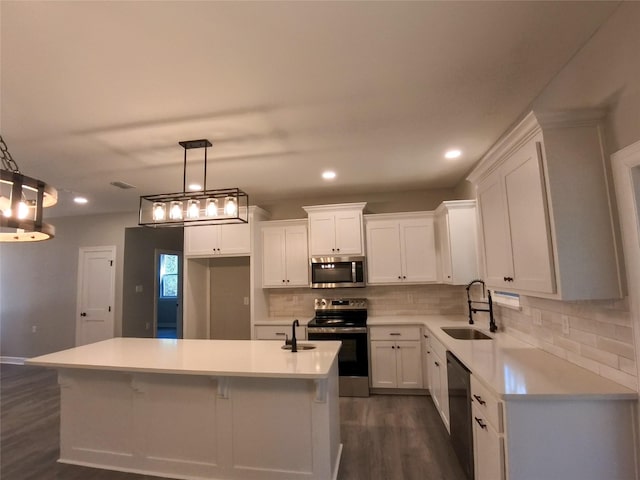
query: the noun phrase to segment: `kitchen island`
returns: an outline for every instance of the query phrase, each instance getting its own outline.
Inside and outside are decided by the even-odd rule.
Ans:
[[[319,342],[315,349],[293,353],[281,349],[280,342],[116,338],[30,359],[26,364],[57,368],[61,394],[60,462],[144,474],[189,479],[336,479],[341,451],[339,421],[337,356],[341,342]]]

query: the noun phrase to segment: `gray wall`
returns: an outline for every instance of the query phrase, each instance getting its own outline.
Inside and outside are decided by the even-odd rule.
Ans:
[[[56,236],[51,240],[33,244],[0,244],[0,356],[29,357],[73,347],[75,343],[78,256],[80,247],[116,245],[116,291],[115,316],[116,334],[120,333],[122,314],[122,276],[125,227],[137,224],[137,213],[129,213],[47,219],[56,227]],[[37,332],[31,332],[34,325]]]
[[[183,228],[155,228],[136,227],[126,229],[125,236],[123,283],[122,295],[123,299],[122,335],[132,337],[153,337],[155,289],[155,249],[183,251]],[[142,285],[142,292],[135,292],[136,285]]]

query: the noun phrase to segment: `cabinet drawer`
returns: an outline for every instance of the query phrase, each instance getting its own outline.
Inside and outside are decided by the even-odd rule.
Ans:
[[[421,328],[418,326],[375,326],[370,328],[370,340],[421,340]]]
[[[429,347],[434,353],[436,355],[442,360],[446,360],[446,349],[442,343],[432,334],[429,330],[427,334],[429,337]]]
[[[502,402],[491,392],[485,387],[472,375],[471,378],[471,384],[472,404],[477,410],[493,427],[499,434],[503,431],[502,416]]]
[[[290,326],[279,326],[259,325],[254,327],[255,339],[258,340],[280,340],[284,342],[286,336],[291,337],[292,330]],[[302,340],[306,339],[306,328],[301,326],[296,328],[296,336],[298,340]]]

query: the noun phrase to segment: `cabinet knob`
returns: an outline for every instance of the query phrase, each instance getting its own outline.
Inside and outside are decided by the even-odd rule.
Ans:
[[[403,277],[399,276],[398,275],[398,279],[401,279]]]
[[[287,279],[286,282],[289,283],[291,281]]]
[[[283,279],[282,281],[284,284],[285,280],[285,279]]]
[[[337,248],[336,251],[339,252],[340,252],[340,248]]]
[[[451,279],[451,276],[449,275],[446,277],[449,279]]]
[[[438,368],[440,365],[436,360],[434,363]]]
[[[395,346],[392,345],[392,349],[395,349]]]
[[[406,276],[402,276],[403,279],[406,279]]]
[[[334,248],[332,248],[332,252],[335,252],[337,250]]]

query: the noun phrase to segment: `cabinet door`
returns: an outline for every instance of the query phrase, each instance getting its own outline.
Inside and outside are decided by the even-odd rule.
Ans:
[[[308,248],[307,230],[305,226],[292,226],[285,229],[285,236],[286,254],[285,258],[286,266],[286,282],[287,286],[309,286],[309,275],[308,271],[309,267]]]
[[[438,279],[444,283],[452,283],[452,266],[450,242],[449,227],[449,216],[447,212],[442,212],[436,216],[435,221],[436,247],[436,253],[439,271],[438,274]]]
[[[285,228],[275,227],[271,228],[262,228],[262,283],[263,287],[280,287],[286,284],[285,255],[286,255],[285,246]]]
[[[335,235],[335,219],[333,213],[314,213],[309,215],[309,232],[310,236],[309,241],[310,256],[333,256],[337,254],[336,250]]]
[[[204,226],[193,226],[184,228],[184,252],[185,256],[194,255],[213,255],[219,252],[218,251],[220,240],[220,225],[206,225]]]
[[[219,225],[220,233],[220,241],[219,245],[220,249],[219,253],[229,255],[249,255],[251,252],[251,245],[250,226],[247,222],[246,224],[235,224]]]
[[[437,276],[434,226],[432,217],[412,220],[402,220],[399,225],[400,233],[402,276],[402,280],[408,282],[420,282],[437,281]]]
[[[341,255],[362,255],[362,213],[359,211],[336,212],[334,221],[335,229],[335,234],[336,252]]]
[[[371,366],[372,378],[371,382],[373,388],[394,388],[397,386],[396,375],[396,350],[394,341],[375,341],[370,343],[371,347]]]
[[[547,204],[542,166],[538,142],[542,138],[536,137],[521,147],[503,166],[503,173],[511,240],[511,249],[513,260],[513,286],[520,289],[549,293],[555,292],[555,280]]]
[[[421,341],[396,341],[397,385],[398,388],[423,388],[422,366],[421,345]]]
[[[367,237],[367,282],[370,284],[381,283],[396,283],[402,281],[400,242],[400,236],[397,222],[392,220],[386,221],[374,221],[368,222],[366,227]]]
[[[478,185],[477,196],[479,212],[481,217],[481,227],[482,245],[484,256],[485,280],[488,285],[494,287],[503,287],[508,285],[506,278],[513,276],[512,270],[510,242],[507,227],[506,207],[504,203],[504,196],[501,177],[499,172],[495,172]]]
[[[503,480],[505,471],[504,460],[504,449],[503,438],[496,432],[488,421],[482,417],[481,413],[477,411],[474,404],[472,411],[474,454],[474,458],[475,480]]]

